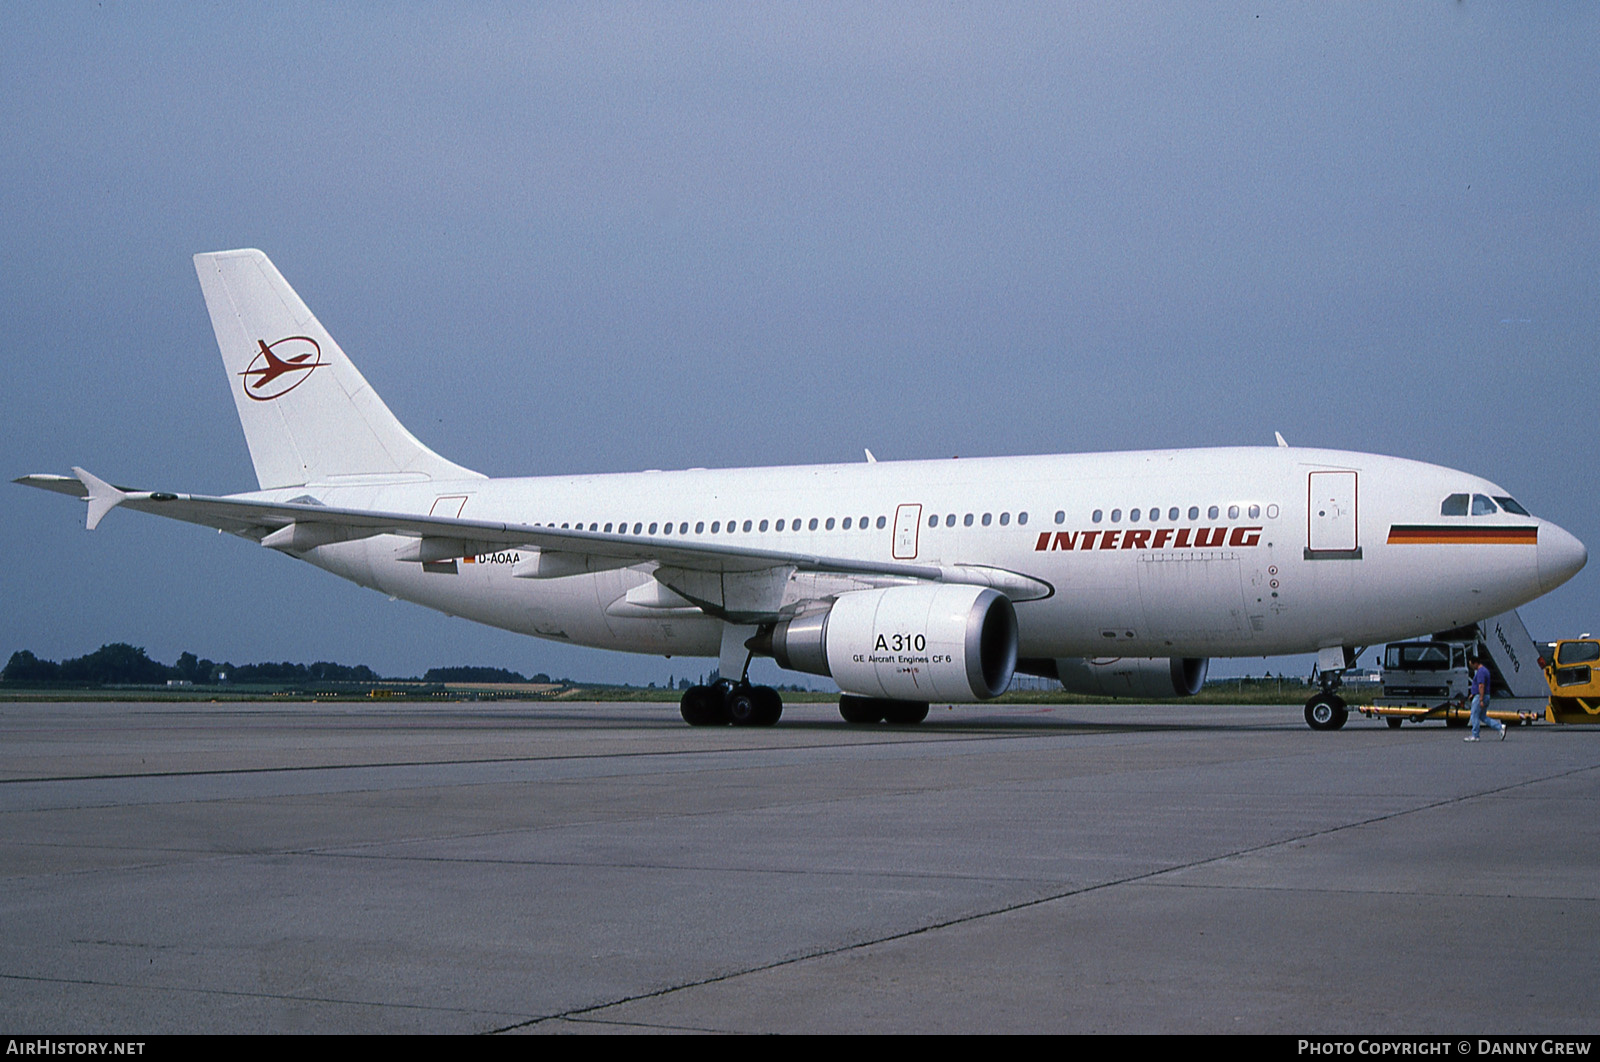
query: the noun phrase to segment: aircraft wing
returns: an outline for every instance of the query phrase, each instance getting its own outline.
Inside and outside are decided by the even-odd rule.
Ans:
[[[288,552],[302,552],[325,544],[389,534],[415,540],[397,550],[397,559],[436,563],[481,553],[514,549],[538,551],[525,574],[536,579],[654,561],[664,576],[673,572],[731,574],[780,570],[989,585],[1019,601],[1051,596],[1052,586],[1021,574],[984,566],[923,564],[889,560],[866,560],[716,543],[694,542],[453,517],[342,508],[307,502],[277,502],[121,488],[75,467],[75,476],[33,475],[17,478],[17,483],[84,498],[88,501],[88,528],[93,529],[111,508],[120,506],[227,531]],[[668,584],[685,591],[694,583],[693,577],[672,579]]]

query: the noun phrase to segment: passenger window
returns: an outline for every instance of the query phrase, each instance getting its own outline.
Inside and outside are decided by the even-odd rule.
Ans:
[[[945,518],[945,527],[954,527],[956,520],[956,515],[952,513],[953,514],[947,514]]]
[[[1250,519],[1257,519],[1260,515],[1260,505],[1253,504],[1249,506],[1247,514]]]
[[[684,522],[680,524],[679,531],[680,534],[686,534],[688,531],[688,522]]]
[[[939,519],[937,515],[931,515],[929,518],[929,527],[937,527],[939,523]]]
[[[611,522],[605,523],[604,532],[608,533],[612,532],[613,526]]]
[[[663,533],[670,536],[673,532],[673,525],[671,522],[667,522],[664,526]]]
[[[703,521],[697,521],[695,528],[695,533],[700,534],[704,533],[705,525]]]
[[[1129,515],[1130,522],[1139,522],[1141,510],[1139,509],[1132,509]]]
[[[1173,507],[1168,510],[1168,519],[1172,521],[1177,521],[1180,517],[1180,511],[1177,507]]]
[[[1009,512],[1002,512],[1000,515],[999,522],[1001,526],[1008,526],[1010,521],[1010,516]]]
[[[841,527],[842,530],[850,530],[852,525],[852,518],[847,517],[843,519]]]
[[[658,528],[658,524],[654,522],[649,525],[649,534],[654,535],[657,533]]]
[[[1279,507],[1275,504],[1271,504],[1267,507],[1266,514],[1269,519],[1276,519],[1279,514]]]
[[[720,521],[713,521],[710,529],[713,534],[719,533],[721,525]]]
[[[886,527],[886,517],[880,515],[876,521],[876,526],[878,529],[882,529]]]
[[[835,525],[835,518],[830,517],[826,519],[825,525],[825,530],[833,530]]]
[[[1512,498],[1503,496],[1495,496],[1495,500],[1499,503],[1501,508],[1508,512],[1518,515],[1527,517],[1532,516],[1527,510]]]
[[[982,525],[986,527],[991,525],[992,518],[992,514],[988,513],[984,513],[981,518]]]
[[[814,531],[817,530],[819,522],[817,518],[810,518],[808,526],[810,530]]]
[[[642,530],[642,522],[636,522],[633,526],[633,535],[640,535]]]
[[[1188,511],[1188,520],[1194,520],[1199,518],[1200,511],[1197,506],[1191,506]]]
[[[1055,515],[1055,523],[1058,525],[1063,524],[1065,520],[1065,512],[1058,510]],[[1099,521],[1099,511],[1097,510],[1093,519],[1097,522]]]
[[[1028,513],[1024,511],[1018,513],[1017,520],[1019,526],[1028,524]]]
[[[1492,514],[1498,511],[1497,505],[1486,496],[1479,494],[1474,494],[1472,498],[1472,505],[1471,514],[1475,516]]]
[[[1214,505],[1209,507],[1207,514],[1208,519],[1216,519],[1219,515],[1219,508]]]
[[[1240,512],[1240,508],[1236,505],[1231,505],[1228,509],[1228,519],[1233,520],[1238,519]]]
[[[1110,520],[1112,523],[1116,523],[1120,522],[1121,516],[1121,509],[1112,509],[1110,516]]]
[[[752,530],[752,521],[747,519],[743,523],[742,527],[743,531],[748,532]]]
[[[857,525],[859,529],[864,530],[868,529],[870,517],[866,516],[862,516],[859,520]]]
[[[974,520],[974,515],[971,513],[966,513],[963,519],[963,526],[968,527],[972,527]]]
[[[760,521],[758,529],[763,532],[767,532],[769,525],[768,520],[764,519]]]
[[[1148,513],[1148,519],[1152,522],[1158,522],[1161,517],[1161,511],[1159,507],[1152,507]]]
[[[1464,493],[1450,494],[1441,505],[1441,516],[1466,516],[1468,512],[1468,495]]]

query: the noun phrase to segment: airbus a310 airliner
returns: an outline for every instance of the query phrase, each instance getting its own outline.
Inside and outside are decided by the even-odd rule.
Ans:
[[[73,476],[29,475],[16,482],[86,498],[90,530],[117,505],[228,531],[393,596],[508,630],[585,645],[655,655],[719,656],[722,681],[685,692],[681,713],[689,724],[772,725],[782,712],[779,694],[746,679],[752,656],[770,656],[783,668],[832,678],[841,689],[840,714],[851,723],[922,721],[931,702],[974,702],[1000,695],[1017,672],[1056,678],[1068,689],[1149,698],[1197,693],[1211,657],[1316,653],[1327,680],[1305,709],[1314,728],[1338,728],[1348,715],[1335,686],[1358,647],[1461,626],[1512,609],[1564,583],[1586,564],[1586,548],[1569,532],[1528,512],[1502,488],[1468,473],[1399,458],[1288,446],[885,462],[809,466],[491,479],[434,454],[400,423],[263,253],[241,250],[196,255],[195,263],[261,489],[222,497],[119,488],[78,467]]]

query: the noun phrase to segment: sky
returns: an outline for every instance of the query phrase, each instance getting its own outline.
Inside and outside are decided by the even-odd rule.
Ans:
[[[1600,6],[1574,3],[861,4],[140,4],[66,1],[0,5],[0,468],[6,478],[82,466],[123,485],[221,495],[256,485],[191,262],[193,253],[253,245],[266,251],[402,421],[438,453],[492,475],[823,462],[1061,452],[1290,443],[1401,455],[1481,474],[1599,549],[1594,382],[1600,338]],[[547,644],[399,603],[228,535],[121,512],[89,534],[73,501],[0,482],[0,659],[23,647],[52,660],[127,640],[167,663],[186,650],[220,661],[333,660],[399,675],[466,663],[598,680],[659,683],[715,665]],[[1536,639],[1600,631],[1600,562],[1521,611]],[[1308,672],[1307,658],[1216,663],[1213,673]]]

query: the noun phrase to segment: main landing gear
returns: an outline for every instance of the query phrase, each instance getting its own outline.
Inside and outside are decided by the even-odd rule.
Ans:
[[[745,681],[737,682],[722,680],[711,686],[692,686],[682,697],[680,708],[683,719],[691,726],[731,725],[740,726],[770,726],[778,722],[782,711],[782,700],[777,691],[769,687],[752,685]]]

